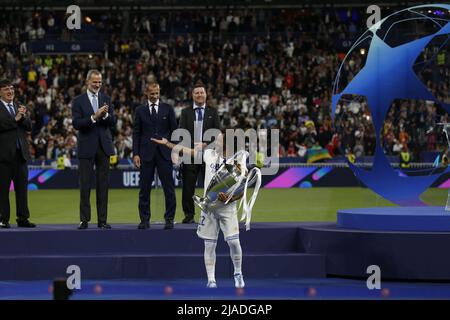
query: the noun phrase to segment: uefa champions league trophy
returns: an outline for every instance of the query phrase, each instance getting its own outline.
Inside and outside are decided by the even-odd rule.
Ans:
[[[256,167],[248,171],[246,167],[246,160],[249,152],[244,151],[239,151],[220,166],[206,188],[205,196],[201,197],[194,195],[193,197],[194,203],[206,213],[211,214],[217,208],[236,200],[232,199],[242,195],[242,199],[238,209],[243,205],[243,211],[241,221],[246,219],[246,230],[250,229],[251,210],[256,199],[261,183],[261,173],[260,169]],[[247,188],[253,185],[255,184],[254,192],[249,202],[246,201],[247,192]],[[220,201],[218,196],[220,192],[226,193],[227,198],[225,202]]]
[[[436,124],[443,127],[443,131],[445,134],[447,141],[449,149],[450,149],[450,141],[449,137],[450,123],[438,123]],[[445,211],[450,211],[450,188],[448,193],[447,200],[445,208]]]

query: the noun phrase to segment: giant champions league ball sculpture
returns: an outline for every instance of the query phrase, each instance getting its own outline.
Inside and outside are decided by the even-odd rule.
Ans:
[[[450,5],[424,5],[410,8],[397,12],[385,18],[366,31],[355,43],[347,55],[339,70],[333,90],[332,107],[334,121],[336,108],[342,96],[356,95],[365,97],[371,116],[376,136],[376,140],[373,165],[372,170],[365,170],[349,162],[350,167],[356,176],[367,186],[386,199],[403,206],[408,205],[424,205],[419,197],[442,173],[437,174],[432,169],[424,174],[412,176],[403,175],[393,168],[384,153],[380,137],[385,118],[393,101],[397,99],[405,99],[433,101],[440,105],[446,112],[450,112],[450,104],[445,103],[435,96],[420,77],[420,71],[434,62],[439,53],[449,49],[448,43],[450,34]],[[342,74],[346,60],[359,45],[363,43],[368,43],[367,59],[365,64],[341,92],[340,87],[344,81]],[[420,54],[432,43],[440,49],[429,57],[427,61],[419,61]],[[416,30],[411,30],[412,25]],[[446,80],[448,84],[449,75]]]
[[[301,234],[307,253],[322,254],[327,256],[326,274],[367,278],[369,267],[375,265],[380,267],[382,279],[450,280],[450,256],[447,251],[450,246],[450,212],[444,209],[445,198],[439,207],[428,206],[420,200],[420,195],[442,175],[448,172],[448,168],[430,168],[418,175],[412,175],[392,166],[382,147],[382,129],[388,113],[396,100],[419,101],[439,106],[441,114],[435,120],[450,113],[448,72],[440,72],[446,67],[445,59],[450,59],[450,5],[437,4],[412,7],[390,15],[368,29],[352,48],[340,68],[334,86],[332,104],[333,120],[336,126],[342,114],[342,101],[353,97],[364,98],[371,116],[373,128],[376,138],[372,168],[368,170],[363,167],[349,162],[352,171],[370,189],[398,206],[338,210],[337,223],[303,227]],[[362,43],[366,44],[366,60],[357,73],[352,69],[363,51],[351,52],[359,49]],[[431,78],[424,77],[423,70],[431,68],[439,81],[434,86]],[[436,88],[442,85],[448,89],[443,93],[437,92]],[[345,67],[349,56],[353,62],[352,68]]]

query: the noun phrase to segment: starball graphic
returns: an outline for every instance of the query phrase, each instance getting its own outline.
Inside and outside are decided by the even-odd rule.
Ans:
[[[339,70],[333,87],[332,108],[332,120],[336,121],[336,108],[341,98],[351,96],[364,97],[370,110],[376,137],[373,166],[370,170],[366,170],[352,163],[348,162],[351,169],[354,173],[364,184],[375,192],[391,202],[401,205],[425,205],[420,199],[420,195],[441,175],[449,170],[438,173],[432,168],[425,174],[414,176],[400,174],[390,163],[383,150],[381,139],[381,133],[385,119],[390,107],[394,101],[399,99],[427,101],[439,104],[442,109],[449,113],[450,105],[428,87],[426,82],[421,79],[420,72],[436,60],[437,55],[449,49],[448,44],[450,29],[450,5],[444,4],[432,4],[412,7],[397,12],[388,16],[372,26],[356,41],[344,59]],[[355,49],[364,42],[368,44],[367,59],[365,64],[357,74],[346,85],[344,77],[346,61]],[[424,51],[432,43],[437,49],[423,61],[419,59]],[[418,32],[419,28],[410,30],[411,23],[419,23],[424,31]],[[449,81],[448,76],[445,82]]]

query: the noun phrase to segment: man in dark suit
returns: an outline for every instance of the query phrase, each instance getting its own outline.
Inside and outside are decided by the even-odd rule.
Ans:
[[[136,108],[135,114],[133,134],[133,160],[136,167],[140,169],[140,182],[139,203],[138,207],[141,221],[138,227],[140,229],[148,229],[150,226],[150,193],[156,167],[165,195],[165,229],[173,229],[176,206],[176,201],[173,177],[173,168],[170,149],[152,142],[150,138],[165,138],[170,140],[172,133],[177,127],[176,119],[174,110],[172,106],[160,101],[160,88],[157,82],[150,82],[146,88],[146,93],[148,98],[148,102]]]
[[[13,181],[16,198],[16,207],[17,223],[18,227],[24,227],[31,228],[37,226],[29,221],[30,213],[29,213],[27,193],[28,185],[28,172],[27,161],[30,157],[26,135],[30,132],[32,127],[30,119],[26,114],[26,108],[23,106],[19,106],[13,102],[14,98],[14,88],[11,82],[5,79],[0,81],[0,144],[1,148],[0,157],[0,228],[11,228],[9,223],[10,217],[9,188],[12,180]]]
[[[78,149],[80,185],[80,224],[78,229],[87,229],[91,216],[90,198],[91,182],[95,164],[96,172],[96,189],[98,224],[98,228],[109,229],[112,227],[107,223],[107,212],[109,177],[109,166],[110,156],[114,154],[114,150],[110,128],[115,124],[114,111],[112,106],[110,97],[103,94],[100,90],[102,83],[102,74],[97,70],[90,70],[87,75],[87,92],[74,98],[72,104],[72,120],[74,128],[79,130],[78,139]]]
[[[203,134],[209,129],[220,129],[220,120],[216,109],[206,106],[206,99],[207,97],[205,87],[201,82],[197,82],[192,91],[193,105],[182,110],[180,120],[180,128],[188,130],[191,136],[191,148],[195,148],[194,144],[203,144]],[[182,196],[182,204],[185,217],[182,222],[185,223],[194,223],[195,208],[194,207],[193,196],[195,192],[195,188],[199,173],[204,171],[204,163],[200,164],[194,164],[193,162],[190,164],[183,163],[182,168],[182,179],[183,183]]]

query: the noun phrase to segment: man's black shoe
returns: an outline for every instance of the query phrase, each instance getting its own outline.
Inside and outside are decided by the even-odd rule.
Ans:
[[[83,221],[81,222],[80,223],[80,224],[78,228],[80,230],[89,228],[88,227],[88,222],[84,221]]]
[[[11,228],[10,224],[7,222],[0,222],[0,228],[7,229]]]
[[[182,221],[182,223],[186,224],[195,223],[195,222],[194,218],[190,216],[186,216]]]
[[[100,222],[102,223],[98,223],[98,228],[103,229],[111,229],[111,226],[105,222]]]
[[[27,228],[34,228],[37,226],[33,223],[32,223],[28,220],[21,220],[23,221],[18,220],[17,223],[18,227]]]
[[[147,222],[142,222],[138,225],[138,229],[144,230],[142,229],[148,229],[150,228],[150,224]]]
[[[166,220],[166,222],[164,228],[166,230],[175,228],[174,227],[174,225],[173,220]]]

